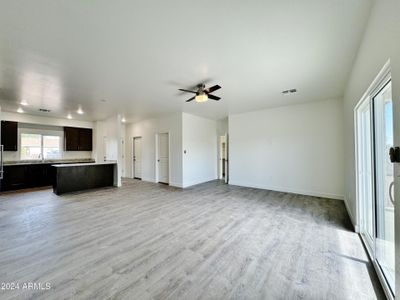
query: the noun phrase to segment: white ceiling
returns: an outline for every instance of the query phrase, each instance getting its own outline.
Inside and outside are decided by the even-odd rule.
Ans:
[[[269,0],[180,1],[176,0],[164,1],[100,0],[96,1],[44,0],[27,1],[0,0],[0,105],[4,111],[15,111],[23,98],[30,104],[23,109],[28,113],[39,114],[38,108],[52,109],[47,115],[65,117],[70,111],[75,119],[98,120],[117,113],[123,114],[129,122],[170,112],[182,111],[217,119],[235,113],[276,106],[341,97],[368,18],[371,1],[361,0]],[[184,103],[191,95],[178,93],[177,88],[186,88],[210,78],[209,85],[219,84],[223,88],[214,94],[223,98],[220,102]],[[283,96],[280,91],[296,87],[299,92],[291,96]],[[82,117],[75,113],[80,105],[85,112]]]

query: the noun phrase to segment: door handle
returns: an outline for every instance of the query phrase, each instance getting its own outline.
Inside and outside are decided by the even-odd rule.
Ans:
[[[389,151],[390,162],[391,161],[393,163],[399,163],[400,161],[400,147],[391,147]]]
[[[394,199],[393,195],[394,181],[389,185],[389,196],[390,200],[394,206],[395,203],[393,202],[395,202]]]

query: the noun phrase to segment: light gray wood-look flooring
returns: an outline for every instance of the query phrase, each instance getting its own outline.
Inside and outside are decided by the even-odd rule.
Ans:
[[[226,185],[218,181],[206,183],[185,190],[134,180],[124,180],[123,187],[106,189],[56,196],[49,189],[0,195],[0,282],[20,282],[20,290],[0,290],[0,299],[341,299],[382,299],[383,294],[358,235],[351,231],[351,225],[342,201],[318,198]],[[22,284],[27,282],[46,283],[52,285],[50,290],[22,290]]]

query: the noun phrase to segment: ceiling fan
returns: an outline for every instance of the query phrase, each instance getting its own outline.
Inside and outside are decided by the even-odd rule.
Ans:
[[[181,91],[196,94],[196,95],[186,101],[186,102],[190,102],[194,100],[197,102],[205,102],[209,99],[217,101],[218,101],[222,98],[212,95],[211,94],[211,93],[221,88],[221,86],[217,85],[207,88],[206,89],[205,84],[202,83],[197,85],[197,90],[195,91],[184,89],[178,89]]]

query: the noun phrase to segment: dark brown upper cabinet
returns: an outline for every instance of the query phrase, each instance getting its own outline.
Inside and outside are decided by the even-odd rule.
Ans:
[[[79,131],[79,147],[78,147],[80,151],[92,151],[92,129],[85,129],[81,128]]]
[[[71,127],[64,127],[65,152],[66,151],[92,151],[92,129],[79,128]]]
[[[4,147],[4,151],[17,151],[18,149],[18,124],[17,122],[7,121],[1,121],[1,143]]]

